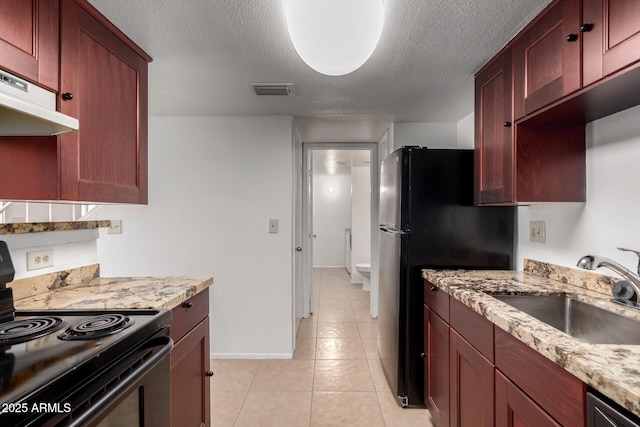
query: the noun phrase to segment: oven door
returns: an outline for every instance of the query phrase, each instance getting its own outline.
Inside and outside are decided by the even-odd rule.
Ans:
[[[174,342],[167,336],[156,336],[129,354],[110,371],[114,374],[110,379],[88,384],[84,394],[91,396],[84,401],[72,405],[74,409],[67,426],[93,426],[106,427],[113,426],[142,427],[170,427],[170,360],[169,355]]]

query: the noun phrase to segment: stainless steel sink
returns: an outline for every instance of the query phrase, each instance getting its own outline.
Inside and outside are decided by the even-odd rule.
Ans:
[[[492,295],[492,296],[577,339],[588,343],[599,344],[623,344],[640,345],[640,321],[635,320],[562,295]]]

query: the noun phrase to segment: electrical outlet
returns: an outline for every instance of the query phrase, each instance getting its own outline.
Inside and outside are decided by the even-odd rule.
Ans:
[[[273,234],[277,234],[278,232],[278,220],[276,219],[269,219],[269,233]]]
[[[530,221],[530,242],[546,243],[546,238],[545,221]]]
[[[107,231],[108,234],[122,234],[122,220],[110,220],[111,225],[110,226]]]
[[[27,252],[27,269],[28,271],[45,268],[52,267],[54,266],[54,253],[53,249],[39,251]]]

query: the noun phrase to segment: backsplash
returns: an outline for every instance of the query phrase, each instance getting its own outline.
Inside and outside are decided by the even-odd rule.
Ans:
[[[542,277],[562,282],[607,295],[611,295],[611,288],[613,284],[621,279],[600,274],[590,271],[567,267],[528,259],[524,259],[524,271]]]
[[[9,248],[15,270],[15,280],[41,276],[56,273],[63,274],[73,269],[98,263],[97,254],[97,240],[101,235],[105,238],[111,237],[107,229],[110,225],[111,220],[91,221],[47,222],[0,224],[0,240],[6,242]],[[52,266],[30,269],[28,262],[30,252],[49,251]]]
[[[100,220],[96,221],[75,221],[53,222],[41,222],[19,223],[14,223],[0,224],[0,235],[11,234],[19,234],[56,231],[83,230],[102,228],[108,228],[111,224],[111,220]]]
[[[56,289],[68,286],[84,283],[88,283],[92,280],[100,276],[100,268],[99,263],[85,266],[27,278],[15,280],[7,285],[13,289],[14,300],[19,300],[41,294]]]
[[[23,299],[64,287],[88,282],[100,277],[100,264],[92,264],[76,268],[15,280],[8,284],[13,290],[15,300]],[[611,295],[611,286],[620,279],[589,271],[572,268],[524,258],[524,271],[545,278],[576,286],[607,295]]]

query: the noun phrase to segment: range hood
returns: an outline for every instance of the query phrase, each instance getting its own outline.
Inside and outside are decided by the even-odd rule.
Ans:
[[[55,94],[33,84],[25,81],[4,71],[0,71],[0,136],[40,136],[53,135],[78,130],[79,124],[78,119],[57,112],[55,108],[56,100]]]

